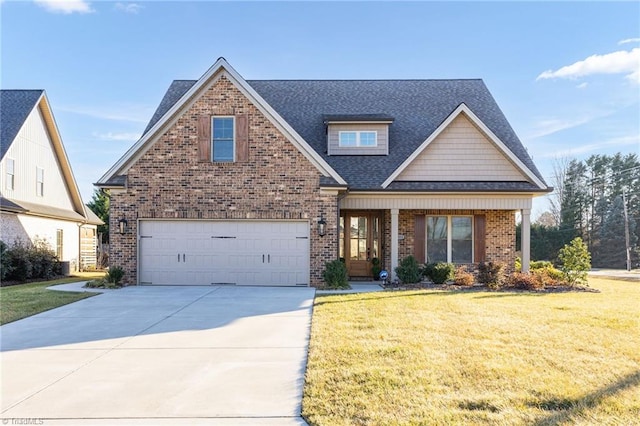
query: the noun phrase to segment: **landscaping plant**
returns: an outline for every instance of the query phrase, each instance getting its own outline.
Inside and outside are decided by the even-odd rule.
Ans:
[[[410,284],[417,283],[421,281],[422,276],[419,265],[417,261],[414,257],[410,255],[405,258],[401,261],[399,266],[395,268],[396,275],[401,282],[405,284]]]
[[[332,289],[349,289],[348,278],[348,273],[346,268],[345,263],[340,260],[335,260],[330,262],[326,262],[325,266],[325,270],[323,272],[323,278],[325,282],[327,288]]]
[[[456,285],[465,286],[472,286],[475,281],[474,275],[468,271],[466,265],[462,265],[455,269],[454,277],[454,281]]]
[[[577,237],[559,251],[559,258],[562,263],[561,270],[566,281],[571,286],[578,284],[587,285],[587,273],[591,268],[591,256],[586,245],[580,237]]]
[[[436,264],[435,264],[433,268],[430,273],[431,274],[430,278],[434,284],[443,284],[454,277],[454,265],[450,263],[441,262]]]
[[[487,285],[488,287],[493,289],[497,289],[503,284],[504,278],[504,264],[499,262],[481,262],[478,266],[478,281],[483,284]]]

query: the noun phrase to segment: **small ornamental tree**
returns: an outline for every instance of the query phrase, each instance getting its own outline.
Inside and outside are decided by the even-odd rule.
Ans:
[[[575,237],[570,243],[565,245],[559,252],[559,258],[562,263],[561,270],[567,283],[572,286],[578,284],[583,284],[587,285],[587,273],[591,268],[591,256],[586,245],[580,237]]]
[[[347,269],[344,262],[340,260],[335,260],[330,262],[326,262],[325,266],[325,270],[323,272],[323,278],[325,282],[327,288],[332,289],[346,289],[350,288],[348,282],[348,274]]]
[[[422,276],[419,265],[417,261],[414,257],[410,255],[405,258],[401,261],[399,266],[395,268],[396,275],[401,282],[405,284],[410,284],[417,283],[421,281]]]

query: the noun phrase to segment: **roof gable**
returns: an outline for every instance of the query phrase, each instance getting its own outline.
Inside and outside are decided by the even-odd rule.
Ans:
[[[148,150],[162,130],[171,124],[198,98],[200,94],[213,84],[223,75],[266,116],[302,154],[325,176],[329,176],[342,184],[346,184],[342,177],[315,151],[304,140],[223,58],[219,58],[213,66],[198,80],[191,85],[189,80],[182,84],[178,82],[173,83],[141,138],[126,152],[124,156],[103,175],[96,184],[100,186],[106,186],[118,175],[124,174],[138,158]]]
[[[79,216],[73,216],[79,218],[86,218],[87,214],[76,182],[54,117],[48,99],[44,90],[2,90],[0,91],[2,134],[2,156],[4,157],[11,147],[18,135],[31,114],[38,110],[42,118],[42,124],[51,144],[51,148],[68,193],[74,212]],[[16,200],[22,205],[24,201]],[[7,124],[7,129],[5,129],[5,119]]]
[[[44,92],[43,90],[0,90],[0,158],[3,158],[30,114],[42,96]]]
[[[543,190],[547,186],[521,161],[497,137],[465,104],[460,104],[422,144],[419,148],[400,165],[383,183],[384,188],[394,181],[511,181],[530,181]]]

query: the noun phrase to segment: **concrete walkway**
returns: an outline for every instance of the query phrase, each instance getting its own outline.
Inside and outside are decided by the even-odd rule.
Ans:
[[[300,415],[314,292],[313,288],[207,287],[127,287],[87,299],[8,324],[1,327],[1,419],[43,419],[43,424],[86,425],[174,425],[197,424],[236,425],[306,425]]]

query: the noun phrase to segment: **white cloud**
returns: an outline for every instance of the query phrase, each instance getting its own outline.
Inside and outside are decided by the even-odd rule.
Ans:
[[[626,74],[626,78],[636,83],[640,83],[640,48],[635,48],[629,51],[622,50],[602,55],[593,55],[585,59],[560,68],[554,71],[550,70],[543,72],[535,80],[559,78],[565,78],[574,79],[580,77],[597,74]]]
[[[101,140],[122,141],[135,141],[139,139],[140,135],[139,133],[130,133],[126,132],[116,133],[111,132],[103,133],[99,133],[95,132],[91,134],[97,138]]]
[[[100,119],[116,121],[121,121],[147,124],[153,114],[153,110],[147,107],[135,106],[136,105],[125,106],[123,105],[98,109],[94,108],[71,106],[72,107],[63,106],[56,108],[59,110],[76,114],[84,115]]]
[[[559,158],[572,157],[589,152],[602,150],[606,148],[618,147],[621,146],[636,145],[640,146],[640,135],[631,135],[611,139],[601,142],[587,144],[575,147],[543,154],[542,157],[547,158]]]
[[[587,87],[588,85],[587,81],[582,83],[576,86],[579,89],[583,89]]]
[[[593,119],[593,117],[584,117],[572,120],[560,119],[548,119],[540,120],[536,123],[534,133],[529,137],[532,139],[550,135],[560,131],[580,126],[587,123]]]
[[[83,0],[34,0],[36,4],[42,7],[48,11],[54,13],[70,14],[75,13],[90,13],[94,12],[90,5],[87,1]]]
[[[638,43],[640,42],[640,38],[627,38],[629,39],[625,39],[618,42],[619,45],[630,43]]]
[[[115,4],[116,11],[117,10],[122,11],[126,13],[133,14],[138,14],[143,7],[142,5],[135,3],[123,3],[119,2]]]

